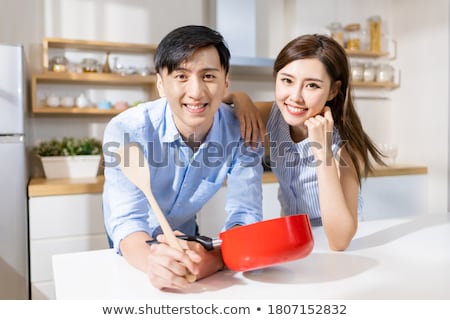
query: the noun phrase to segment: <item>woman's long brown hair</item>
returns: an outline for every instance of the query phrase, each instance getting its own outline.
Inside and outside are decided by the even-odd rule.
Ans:
[[[332,100],[326,102],[331,109],[333,119],[342,140],[348,142],[345,146],[348,153],[355,168],[360,182],[362,176],[367,177],[368,173],[373,171],[374,167],[370,160],[369,153],[377,164],[384,165],[383,155],[363,129],[360,118],[355,109],[351,93],[352,91],[350,80],[350,68],[345,50],[333,39],[325,35],[312,34],[310,35],[302,35],[292,40],[281,50],[276,59],[274,65],[274,77],[285,66],[291,62],[300,59],[306,59],[315,58],[323,63],[332,81],[332,86],[338,81],[342,82],[338,93]]]

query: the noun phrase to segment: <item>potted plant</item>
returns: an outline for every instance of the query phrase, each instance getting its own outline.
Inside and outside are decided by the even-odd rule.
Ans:
[[[102,147],[102,142],[94,138],[81,138],[79,139],[66,137],[60,140],[56,139],[41,142],[32,150],[38,155],[41,160],[46,178],[50,179],[61,178],[77,178],[96,177],[101,159]]]

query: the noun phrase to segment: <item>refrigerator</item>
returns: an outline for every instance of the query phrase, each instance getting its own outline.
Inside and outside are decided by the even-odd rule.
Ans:
[[[1,64],[0,71],[0,299],[12,299],[16,300],[29,299],[29,286],[28,219],[27,190],[28,176],[25,140],[26,84],[25,59],[23,45],[0,44],[0,60]]]

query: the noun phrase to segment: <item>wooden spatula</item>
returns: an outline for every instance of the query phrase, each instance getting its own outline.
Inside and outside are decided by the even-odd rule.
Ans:
[[[169,246],[183,252],[183,250],[177,239],[166,218],[158,204],[151,190],[151,179],[147,159],[138,145],[131,145],[127,148],[129,157],[125,158],[125,153],[122,147],[115,152],[121,156],[119,164],[122,171],[129,180],[134,184],[144,193],[154,212],[157,218],[163,232],[169,244]],[[185,277],[189,282],[193,282],[196,280],[195,275],[189,274]]]

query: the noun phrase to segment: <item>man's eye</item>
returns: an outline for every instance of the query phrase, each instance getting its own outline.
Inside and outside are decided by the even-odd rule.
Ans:
[[[175,77],[175,79],[182,80],[188,79],[187,78],[185,74],[176,74]]]
[[[213,74],[205,74],[204,77],[204,79],[208,80],[212,80],[216,78]]]

